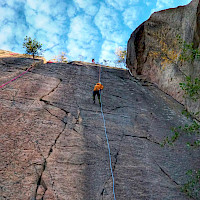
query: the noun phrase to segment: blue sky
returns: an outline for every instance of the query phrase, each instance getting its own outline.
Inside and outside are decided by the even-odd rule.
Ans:
[[[62,52],[66,52],[69,60],[80,60],[92,62],[91,61],[93,57],[96,62],[101,62],[104,60],[115,60],[116,58],[114,54],[116,48],[120,46],[125,47],[132,32],[143,22],[148,19],[153,12],[182,5],[188,4],[191,0],[0,0],[0,49],[8,50],[20,53],[24,53],[24,49],[22,47],[23,41],[26,35],[36,39],[43,44],[44,53],[43,54],[47,60],[51,59]]]

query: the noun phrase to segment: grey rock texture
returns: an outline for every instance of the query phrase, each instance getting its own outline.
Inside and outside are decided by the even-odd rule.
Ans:
[[[0,199],[19,200],[113,200],[112,187],[112,181],[109,166],[109,159],[103,123],[99,105],[92,102],[92,92],[94,85],[98,80],[99,66],[80,62],[68,64],[48,64],[37,66],[30,72],[0,90],[0,159],[1,176],[0,181]],[[111,151],[113,172],[114,170],[116,199],[125,200],[189,200],[185,194],[180,192],[180,188],[187,180],[185,172],[192,168],[197,170],[200,166],[200,151],[196,149],[187,149],[186,142],[192,138],[184,136],[177,141],[175,146],[162,148],[159,144],[167,136],[172,135],[169,128],[183,124],[191,121],[181,116],[182,105],[152,85],[144,85],[128,75],[126,71],[102,67],[101,81],[104,86],[102,97],[103,108]],[[0,57],[0,85],[22,72],[22,68],[32,63],[31,59]]]
[[[200,77],[200,61],[196,60],[193,64],[186,63],[184,64],[178,63],[178,66],[168,63],[164,70],[162,69],[161,62],[161,58],[155,58],[150,55],[155,50],[153,49],[159,48],[159,42],[156,36],[160,36],[160,40],[166,43],[168,50],[174,50],[178,52],[178,43],[175,43],[177,34],[179,34],[183,40],[189,43],[193,42],[195,48],[200,48],[200,0],[193,0],[190,4],[180,7],[172,9],[165,10],[158,12],[152,14],[150,18],[138,27],[132,34],[128,42],[127,49],[127,65],[134,75],[137,76],[139,75],[141,79],[144,79],[156,84],[161,90],[170,95],[185,106],[189,111],[194,112],[198,112],[200,109],[200,101],[194,102],[188,99],[185,100],[183,97],[183,92],[179,86],[179,82],[184,82],[184,75],[190,76],[194,79]]]

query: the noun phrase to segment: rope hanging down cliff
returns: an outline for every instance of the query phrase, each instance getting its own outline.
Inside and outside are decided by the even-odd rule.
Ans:
[[[2,88],[8,84],[23,76],[25,74],[32,70],[32,69],[38,65],[38,64],[42,64],[43,62],[42,60],[42,63],[41,62],[40,60],[40,62],[36,62],[32,63],[30,67],[25,71],[17,76],[11,80],[1,85],[0,84],[0,88]]]
[[[26,73],[30,71],[33,67],[31,64],[31,67],[30,67],[25,71],[16,77],[9,81],[0,86],[0,88],[2,88],[8,84],[14,81],[22,76]]]
[[[104,127],[106,139],[108,148],[109,154],[110,167],[113,183],[113,190],[114,200],[116,200],[115,194],[114,183],[114,176],[112,167],[112,163],[111,154],[109,142],[108,137],[106,130],[106,127],[104,115],[102,106],[101,95],[101,90],[100,92],[100,98],[101,108],[101,112],[104,124]],[[99,68],[99,81],[100,83],[101,75],[101,65]]]

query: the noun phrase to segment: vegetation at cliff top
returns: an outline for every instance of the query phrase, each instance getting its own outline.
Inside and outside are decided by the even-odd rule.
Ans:
[[[29,54],[33,56],[33,60],[34,59],[36,55],[40,55],[41,54],[40,52],[42,49],[42,44],[41,44],[37,41],[35,40],[37,39],[32,39],[31,37],[27,37],[27,35],[24,39],[23,48],[27,49],[26,50],[26,54]]]
[[[116,55],[118,59],[117,60],[118,63],[122,63],[124,66],[125,68],[126,64],[127,50],[125,48],[119,47],[117,49],[116,47],[115,55]]]
[[[61,63],[68,63],[68,60],[66,55],[68,54],[65,52],[61,52],[58,56],[54,56],[56,57],[50,61]]]

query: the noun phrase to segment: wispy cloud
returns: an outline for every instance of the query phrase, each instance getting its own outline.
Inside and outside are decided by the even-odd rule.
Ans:
[[[156,5],[156,7],[151,10],[151,13],[165,9],[169,8],[173,8],[181,5],[185,5],[191,2],[191,0],[185,0],[179,1],[179,3],[177,6],[177,1],[175,0],[157,0]]]
[[[88,14],[86,15],[90,15],[93,16],[97,13],[99,5],[99,1],[97,0],[86,0],[88,1],[84,0],[74,0],[75,6],[76,4],[79,8],[83,9],[84,12]]]
[[[116,43],[109,41],[104,41],[104,43],[103,43],[101,52],[99,60],[101,61],[99,62],[103,62],[103,60],[107,60],[112,61],[116,59],[115,56],[114,51],[115,53],[115,50],[118,45]]]
[[[122,44],[126,37],[126,33],[123,28],[123,22],[121,19],[121,17],[118,12],[114,10],[106,5],[107,4],[102,3],[98,12],[95,17],[95,19],[94,21],[96,25],[100,31],[103,39],[111,41],[117,43]]]
[[[47,59],[51,59],[62,51],[66,51],[71,60],[78,59],[80,54],[84,60],[91,61],[92,58],[96,58],[96,62],[100,58],[101,60],[106,59],[108,60],[115,59],[114,51],[117,46],[124,46],[129,38],[133,30],[149,16],[150,12],[159,10],[183,4],[187,4],[191,0],[181,0],[177,1],[173,0],[117,0],[4,0],[0,0],[0,23],[1,27],[0,32],[0,48],[2,49],[15,51],[21,53],[25,52],[22,46],[24,38],[26,35],[36,39],[43,44],[43,49],[46,49],[44,55]]]
[[[117,0],[106,0],[106,3],[110,5],[117,10],[123,11],[124,9],[130,6],[137,4],[139,1],[140,0],[125,0],[121,1]]]
[[[135,25],[135,23],[138,19],[140,14],[140,8],[138,7],[130,7],[124,10],[126,11],[123,12],[123,16],[124,22],[130,29],[133,29]]]
[[[70,4],[67,9],[67,13],[69,18],[73,18],[76,14],[77,13],[77,9],[76,6],[75,6],[72,4]]]
[[[68,51],[71,58],[74,59],[78,57],[79,55],[83,56],[86,60],[90,60],[98,53],[97,50],[99,38],[99,33],[97,29],[94,26],[92,19],[89,15],[81,15],[74,17],[71,21],[70,26],[70,30],[68,35],[67,48]]]

